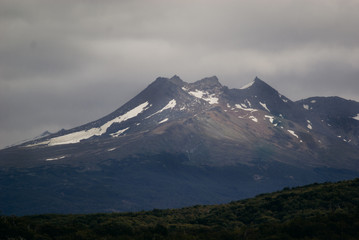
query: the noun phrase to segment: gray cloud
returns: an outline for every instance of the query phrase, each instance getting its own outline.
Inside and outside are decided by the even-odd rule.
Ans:
[[[288,0],[254,1],[215,0],[177,1],[154,0],[148,1],[129,0],[123,1],[88,1],[2,0],[0,6],[0,148],[20,140],[35,136],[46,130],[56,131],[62,128],[70,128],[98,118],[118,108],[157,77],[177,74],[185,81],[194,81],[207,76],[217,75],[222,83],[230,87],[240,87],[258,76],[291,99],[296,99],[320,95],[337,95],[359,101],[358,91],[359,55],[359,19],[358,14],[359,2],[355,0],[341,1],[337,0],[301,1]]]

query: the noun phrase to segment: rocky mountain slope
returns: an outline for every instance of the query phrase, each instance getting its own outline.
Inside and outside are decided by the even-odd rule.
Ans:
[[[3,193],[0,197],[0,210],[6,213],[23,214],[45,212],[78,212],[121,211],[175,207],[197,204],[218,203],[251,196],[289,186],[351,178],[359,175],[359,103],[337,97],[315,97],[293,102],[258,78],[240,89],[231,89],[221,85],[215,76],[192,83],[187,83],[175,76],[171,78],[158,78],[139,94],[114,112],[96,121],[68,130],[64,130],[0,151],[0,188]]]

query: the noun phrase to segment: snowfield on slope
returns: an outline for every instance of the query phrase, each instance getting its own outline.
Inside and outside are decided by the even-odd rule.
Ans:
[[[172,99],[167,105],[160,110],[152,114],[145,118],[146,119],[147,119],[155,115],[164,111],[168,109],[173,109],[176,105],[176,100],[174,99]]]
[[[245,85],[240,88],[241,90],[246,89],[250,87],[254,84],[255,81],[253,81]]]
[[[299,136],[292,130],[287,130],[289,133],[297,138],[299,138]]]
[[[123,133],[129,129],[129,127],[128,127],[124,129],[122,129],[114,133],[109,134],[113,137],[117,137],[121,135]]]
[[[216,96],[215,98],[215,94],[210,94],[210,93],[199,90],[197,90],[193,91],[187,92],[191,95],[197,98],[202,99],[206,101],[210,104],[218,104],[218,100],[219,100]]]
[[[261,106],[267,110],[269,113],[270,111],[265,103],[259,102]]]
[[[58,156],[60,157],[48,158],[47,157],[46,161],[51,161],[64,159],[66,156]]]
[[[242,110],[252,112],[259,111],[257,109],[249,108],[248,109],[245,105],[241,104],[235,104],[235,107]]]
[[[67,134],[65,135],[53,138],[47,141],[42,142],[35,144],[28,145],[28,147],[39,145],[43,145],[47,144],[49,146],[54,146],[58,145],[78,143],[82,140],[90,138],[94,136],[99,136],[105,133],[110,126],[115,123],[120,123],[127,120],[135,117],[139,114],[146,110],[150,107],[148,102],[145,102],[124,114],[111,120],[104,124],[100,127],[96,128],[92,128],[88,130],[84,130]]]
[[[168,118],[166,118],[161,121],[157,123],[161,124],[168,121]]]

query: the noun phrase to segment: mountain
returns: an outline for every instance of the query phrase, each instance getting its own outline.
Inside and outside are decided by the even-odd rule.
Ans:
[[[100,119],[75,128],[44,136],[0,151],[0,210],[6,214],[62,213],[132,211],[145,209],[181,207],[196,204],[209,204],[226,202],[280,189],[286,186],[294,186],[320,182],[354,178],[359,176],[359,103],[337,97],[315,97],[293,102],[263,81],[257,78],[240,89],[231,89],[221,84],[215,76],[189,83],[183,81],[177,76],[170,78],[158,78],[131,100],[110,114]]]
[[[359,239],[359,178],[351,181],[344,181],[336,183],[315,184],[290,189],[286,188],[281,191],[268,194],[262,194],[250,199],[241,200],[219,205],[200,205],[179,209],[172,209],[135,212],[127,213],[64,215],[49,214],[20,217],[4,216],[0,217],[0,239],[142,239],[229,239],[289,239]]]

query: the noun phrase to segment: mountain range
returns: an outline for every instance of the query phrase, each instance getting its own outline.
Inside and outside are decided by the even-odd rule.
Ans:
[[[133,211],[146,209],[182,207],[197,204],[213,204],[251,197],[257,194],[277,190],[287,186],[296,186],[317,182],[334,181],[359,177],[359,103],[337,97],[313,97],[297,101],[292,101],[258,78],[239,89],[231,89],[221,84],[215,76],[189,83],[183,81],[177,76],[170,78],[158,78],[136,96],[115,111],[100,119],[69,130],[62,130],[56,133],[47,133],[38,138],[0,151],[0,211],[6,214],[75,213]]]

